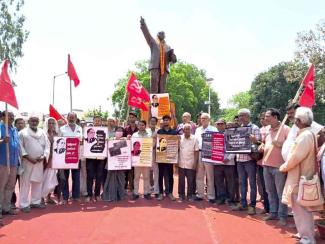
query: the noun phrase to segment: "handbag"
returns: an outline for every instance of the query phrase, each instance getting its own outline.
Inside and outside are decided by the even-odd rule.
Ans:
[[[320,181],[317,168],[317,162],[316,158],[317,154],[317,147],[316,138],[314,134],[312,133],[314,138],[315,156],[315,173],[311,179],[307,179],[307,177],[305,176],[301,176],[299,182],[298,194],[297,201],[301,206],[307,207],[311,207],[323,205],[324,201],[323,194],[322,196]],[[299,170],[301,173],[301,166],[299,166]]]
[[[252,144],[251,149],[250,157],[255,160],[258,161],[262,159],[264,154],[264,144],[259,142],[258,144]]]

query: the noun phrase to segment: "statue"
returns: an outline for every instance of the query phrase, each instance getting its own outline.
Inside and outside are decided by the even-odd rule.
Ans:
[[[157,41],[152,37],[144,20],[141,16],[140,23],[141,29],[148,44],[150,48],[151,52],[151,56],[149,66],[149,70],[151,75],[150,86],[150,93],[166,93],[166,83],[167,77],[169,73],[169,66],[170,62],[175,63],[177,62],[177,59],[173,49],[168,46],[165,41],[165,33],[162,31],[157,33]]]

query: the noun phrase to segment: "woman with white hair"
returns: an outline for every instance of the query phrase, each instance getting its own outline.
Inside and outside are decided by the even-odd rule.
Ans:
[[[43,176],[42,195],[43,199],[45,199],[47,203],[51,204],[55,204],[55,200],[51,199],[51,194],[54,190],[55,186],[58,185],[57,175],[57,171],[56,169],[52,169],[52,156],[54,137],[59,135],[59,129],[57,121],[53,118],[51,117],[47,119],[46,120],[43,127],[43,128],[45,132],[46,133],[50,143],[50,152],[49,159],[46,165],[44,166],[46,167]]]
[[[300,239],[300,243],[309,243],[311,244],[316,243],[314,229],[314,220],[312,212],[313,211],[321,210],[323,206],[305,207],[303,206],[297,201],[300,177],[304,175],[307,179],[311,179],[315,174],[317,170],[316,163],[316,153],[317,143],[315,135],[311,132],[310,127],[313,120],[313,113],[309,108],[301,107],[296,110],[295,117],[295,124],[299,129],[298,135],[292,147],[285,163],[281,165],[279,170],[282,172],[287,172],[287,177],[282,197],[282,203],[286,204],[292,208],[295,222],[298,232],[295,236],[296,238]]]

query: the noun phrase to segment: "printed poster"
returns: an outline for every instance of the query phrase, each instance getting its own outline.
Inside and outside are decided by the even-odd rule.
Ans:
[[[202,152],[201,150],[202,161],[208,163],[223,164],[225,150],[225,146],[224,135],[220,133],[216,132],[207,132],[202,134]]]
[[[239,127],[237,128],[232,128],[226,129],[225,134],[226,149],[226,153],[250,153],[251,151],[251,144],[250,137],[251,131],[252,133],[251,127]]]
[[[152,158],[153,144],[153,140],[150,136],[150,138],[131,138],[131,148],[132,162],[132,166],[137,167],[151,167],[152,165]]]
[[[107,157],[107,141],[106,141],[108,133],[108,129],[105,127],[85,127],[84,130],[84,155],[83,155],[85,158],[90,157]]]
[[[54,137],[52,156],[52,168],[57,169],[78,169],[79,163],[79,138],[73,137]]]
[[[162,93],[160,94],[150,94],[150,105],[151,113],[152,117],[156,117],[156,118],[160,119],[165,115],[170,115],[170,107],[169,94],[167,93]]]
[[[178,160],[179,139],[177,135],[171,135],[157,134],[157,138],[156,157],[156,162],[163,163],[169,163],[176,164]]]
[[[108,170],[124,170],[131,169],[131,141],[129,140],[109,140],[108,143]]]

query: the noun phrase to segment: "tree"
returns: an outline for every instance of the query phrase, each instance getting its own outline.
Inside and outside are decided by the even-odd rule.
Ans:
[[[172,66],[166,89],[169,94],[171,99],[176,105],[176,115],[178,120],[180,120],[183,113],[187,112],[191,113],[193,117],[192,119],[195,120],[194,116],[201,111],[207,111],[208,107],[204,102],[208,100],[208,93],[209,87],[206,81],[206,75],[204,70],[198,68],[194,65],[180,61]],[[130,74],[130,70],[127,74],[116,83],[112,99],[113,104],[116,108],[114,115],[121,118],[125,118],[127,109],[127,103],[126,98],[124,104],[123,101],[125,97],[125,87]],[[148,65],[148,61],[140,61],[135,64],[136,68],[135,74],[138,80],[140,80],[145,88],[149,90],[150,75],[147,69]],[[217,93],[211,88],[211,114],[214,119],[219,113],[219,99]],[[122,108],[123,103],[124,107]]]
[[[17,65],[16,59],[23,56],[22,47],[28,36],[29,32],[24,29],[24,25],[25,19],[24,15],[21,13],[21,9],[24,4],[24,0],[2,0],[0,3],[0,60],[8,59],[10,62],[11,68],[15,69]]]
[[[316,97],[315,95],[316,104],[313,108],[314,115],[314,119],[321,124],[325,124],[325,20],[321,20],[316,26],[314,30],[305,31],[298,33],[296,41],[297,48],[295,53],[296,59],[296,63],[301,66],[304,66],[302,72],[297,72],[291,75],[291,77],[295,78],[299,77],[301,79],[303,78],[305,73],[307,70],[307,62],[315,64],[316,72],[315,89]]]
[[[242,108],[250,108],[250,105],[251,95],[249,91],[244,91],[246,92],[240,92],[232,96],[232,97],[228,102],[229,108],[226,108],[222,110],[221,116],[227,121],[233,121],[234,117],[234,116],[238,114],[238,110]]]
[[[96,108],[89,110],[84,114],[84,117],[88,117],[101,116],[102,119],[106,121],[108,117],[109,114],[108,111],[103,111],[102,112],[101,107],[100,105],[98,109]]]
[[[250,101],[250,105],[252,113],[252,117],[253,121],[258,121],[258,115],[263,112],[268,108],[275,108],[279,109],[281,114],[284,115],[288,104],[294,97],[298,89],[299,83],[293,80],[290,83],[285,74],[295,65],[291,62],[283,62],[272,67],[267,71],[259,73],[256,77],[252,83],[250,91],[251,97]]]

